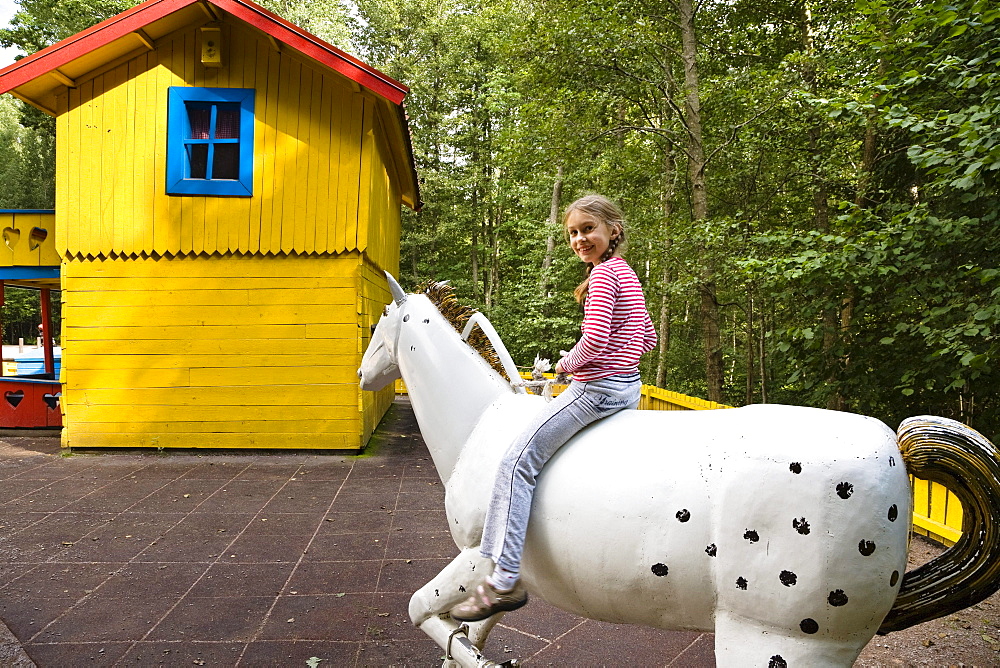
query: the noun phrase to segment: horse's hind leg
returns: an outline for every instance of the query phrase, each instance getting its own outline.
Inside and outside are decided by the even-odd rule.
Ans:
[[[766,626],[759,621],[719,612],[716,617],[715,642],[716,665],[720,668],[747,668],[751,667],[782,668],[805,666],[812,668],[850,668],[867,642],[862,638],[857,638],[856,642],[840,641],[819,635],[812,635],[806,630]]]

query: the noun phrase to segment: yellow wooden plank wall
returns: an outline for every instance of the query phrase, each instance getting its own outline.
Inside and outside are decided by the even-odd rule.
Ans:
[[[377,105],[368,92],[354,93],[344,78],[288,51],[275,51],[267,40],[243,25],[222,24],[227,66],[204,69],[197,60],[199,38],[194,26],[157,41],[157,49],[122,63],[70,89],[56,129],[61,168],[57,177],[58,251],[72,255],[95,257],[110,255],[228,253],[315,253],[365,250],[369,242],[398,237],[400,197],[398,185],[390,182],[385,162],[393,158],[386,145]],[[166,196],[165,183],[167,89],[171,86],[255,88],[254,196],[250,198]],[[399,247],[378,251],[378,265],[389,266]]]
[[[357,369],[361,357],[357,309],[361,256],[353,253],[335,257],[225,256],[123,260],[70,260],[63,265],[63,373],[64,447],[336,448],[353,449],[363,446]]]
[[[0,213],[0,266],[58,266],[61,261],[55,249],[55,215],[51,213],[31,213],[16,212],[12,213]],[[37,231],[35,241],[32,240],[32,232],[36,229],[44,231],[44,239],[38,242],[40,235]]]
[[[359,351],[362,355],[369,343],[371,336],[371,326],[377,324],[385,306],[392,301],[383,272],[368,262],[361,267],[358,297],[359,325],[358,339],[359,343]],[[379,392],[361,392],[359,405],[362,415],[362,442],[366,442],[375,429],[391,403],[394,395],[394,387],[390,385]]]

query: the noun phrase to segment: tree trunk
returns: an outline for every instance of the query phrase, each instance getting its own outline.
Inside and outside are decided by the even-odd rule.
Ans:
[[[833,388],[827,399],[827,409],[840,410],[843,405],[843,398],[838,387],[840,378],[838,352],[840,327],[836,295],[828,288],[823,294],[822,335],[822,347],[823,365],[826,370],[826,384]],[[823,122],[817,113],[809,121],[807,139],[811,165],[813,226],[816,231],[826,234],[830,229],[829,193],[822,169],[824,161],[824,152],[820,144]],[[815,97],[819,90],[814,60],[815,54],[813,16],[811,4],[808,0],[801,5],[802,50],[805,56],[802,74],[805,87]]]
[[[559,213],[561,206],[561,196],[563,184],[564,170],[563,166],[559,164],[553,187],[550,206],[550,212],[548,220],[548,228],[549,232],[546,242],[546,249],[542,264],[539,286],[541,299],[546,306],[551,284],[551,268],[556,242],[556,236],[559,223]]]
[[[659,349],[657,363],[656,380],[655,382],[657,387],[665,388],[666,378],[666,357],[670,347],[671,326],[668,294],[664,288],[664,293],[661,297],[658,334],[659,342]],[[663,268],[662,282],[664,286],[668,285],[670,279],[668,267]]]
[[[695,26],[695,0],[681,0],[678,4],[682,46],[682,59],[684,64],[686,145],[691,193],[692,218],[695,224],[708,218],[708,201],[705,174],[705,158],[700,111],[699,75],[697,61],[697,40]],[[721,402],[723,398],[724,370],[714,265],[707,252],[703,252],[702,268],[698,286],[705,358],[706,379],[708,400]]]

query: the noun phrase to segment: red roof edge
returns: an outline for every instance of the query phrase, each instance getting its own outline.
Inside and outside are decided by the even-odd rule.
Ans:
[[[249,0],[147,0],[141,4],[18,61],[0,71],[0,93],[5,93],[25,83],[48,73],[83,55],[183,8],[201,1],[215,5],[260,30],[338,72],[396,105],[400,105],[409,89],[404,85],[311,34],[297,27]]]

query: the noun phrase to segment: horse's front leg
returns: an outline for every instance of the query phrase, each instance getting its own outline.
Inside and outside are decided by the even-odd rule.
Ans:
[[[467,598],[472,590],[488,576],[492,568],[492,561],[480,555],[477,547],[464,550],[432,579],[411,597],[409,605],[409,614],[412,622],[419,627],[428,618],[448,612],[453,606]]]
[[[488,665],[478,652],[485,644],[489,633],[502,616],[502,612],[478,623],[461,626],[446,614],[455,605],[468,597],[470,591],[486,578],[492,568],[492,561],[481,556],[477,548],[470,548],[463,551],[436,576],[411,597],[409,608],[410,619],[449,653],[445,665]]]

